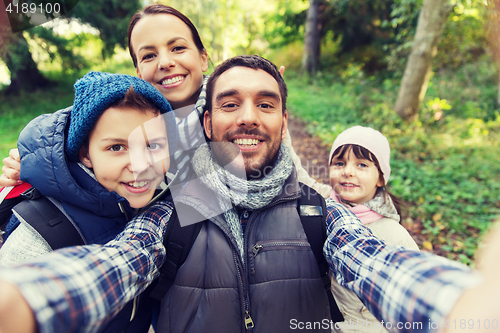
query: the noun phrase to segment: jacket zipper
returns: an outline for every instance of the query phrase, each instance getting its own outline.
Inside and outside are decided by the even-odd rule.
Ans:
[[[246,283],[243,287],[245,291],[244,298],[244,316],[245,330],[250,333],[255,325],[250,313],[250,306],[249,295],[247,286],[249,285],[248,280],[248,276],[245,274],[244,282]],[[248,241],[249,235],[251,230],[251,226],[253,226],[252,221],[254,221],[257,214],[263,210],[262,208],[254,211],[249,218],[247,223],[246,230],[244,237],[244,255],[247,255]],[[300,198],[300,195],[295,197],[282,198],[277,200],[269,205],[265,207],[266,210],[280,203],[294,200]],[[249,271],[249,257],[245,262],[246,270]]]
[[[310,247],[310,243],[305,241],[273,241],[269,242],[261,243],[256,244],[252,249],[254,259],[260,251],[263,251],[270,250],[273,248],[306,248]]]

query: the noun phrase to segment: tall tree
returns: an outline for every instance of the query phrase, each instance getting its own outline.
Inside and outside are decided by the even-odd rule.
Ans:
[[[5,93],[8,94],[16,93],[22,89],[27,90],[31,90],[42,87],[47,87],[52,85],[52,82],[45,78],[40,72],[30,52],[28,43],[21,32],[14,33],[8,32],[3,36],[2,44],[1,57],[11,73],[11,85],[6,89]]]
[[[444,23],[453,8],[449,0],[424,0],[418,21],[412,49],[404,72],[395,109],[398,114],[404,119],[411,119],[415,117],[419,109],[420,104],[425,96],[432,69],[432,62],[437,52],[437,47]]]
[[[323,0],[309,0],[310,4],[307,13],[305,28],[304,45],[304,49],[302,61],[302,68],[311,75],[313,75],[317,72],[319,65],[320,50],[321,26],[319,18],[320,14],[320,8]]]
[[[140,0],[127,1],[103,0],[86,1],[64,0],[67,10],[74,8],[67,13],[68,17],[79,19],[83,23],[87,23],[98,29],[104,45],[103,50],[103,56],[109,56],[113,54],[116,44],[126,48],[127,40],[127,30],[129,21],[134,12],[140,8]],[[7,89],[6,93],[14,93],[22,89],[30,90],[47,86],[50,82],[42,76],[33,60],[28,44],[21,31],[13,33],[7,26],[1,30],[0,56],[7,66],[11,74],[11,84]],[[38,27],[27,30],[30,35],[34,35],[45,40],[50,45],[55,40],[62,41],[59,37],[49,36],[50,32],[46,28]],[[27,28],[32,27],[26,24],[26,18],[20,15],[10,16],[11,24]],[[65,47],[58,44],[57,49],[61,50]],[[12,19],[20,20],[13,24]],[[48,15],[47,20],[53,19]]]
[[[14,93],[22,89],[31,90],[36,88],[50,85],[50,81],[43,77],[39,71],[30,53],[28,44],[21,31],[14,33],[11,27],[26,25],[25,19],[20,15],[7,17],[7,12],[3,2],[0,6],[2,12],[0,15],[0,57],[4,62],[8,68],[11,74],[11,83],[6,92],[7,94]]]

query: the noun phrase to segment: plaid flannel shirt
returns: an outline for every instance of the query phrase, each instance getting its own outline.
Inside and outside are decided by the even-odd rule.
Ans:
[[[0,271],[0,278],[17,285],[35,313],[41,333],[50,332],[95,332],[127,303],[145,289],[159,273],[158,269],[164,261],[165,255],[162,239],[172,211],[172,204],[168,202],[159,202],[131,221],[123,233],[107,244],[63,249],[50,254],[33,263]],[[429,323],[440,324],[465,289],[477,283],[477,277],[467,267],[425,252],[415,252],[392,246],[387,246],[380,240],[374,237],[370,233],[352,213],[339,204],[327,199],[327,225],[328,237],[324,247],[324,253],[338,282],[358,294],[373,314],[384,322],[385,326],[404,332],[429,332],[436,328]]]

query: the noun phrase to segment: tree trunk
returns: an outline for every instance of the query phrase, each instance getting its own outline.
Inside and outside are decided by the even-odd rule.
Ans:
[[[28,43],[21,32],[18,32],[11,35],[8,39],[7,52],[3,52],[2,58],[10,72],[10,85],[5,92],[7,94],[13,94],[17,93],[21,90],[29,90],[29,91],[41,88],[45,88],[51,86],[52,82],[45,78],[38,69],[29,49]]]
[[[314,75],[318,70],[320,51],[320,30],[321,30],[319,18],[320,7],[322,0],[309,0],[310,4],[307,13],[305,28],[304,47],[304,51],[302,61],[302,68],[311,75]]]
[[[397,113],[404,119],[411,119],[415,117],[419,109],[420,104],[424,98],[431,74],[432,62],[437,52],[437,45],[442,31],[443,25],[447,18],[453,7],[448,0],[424,0],[418,21],[416,33],[413,43],[413,47],[404,72],[398,97],[395,108]]]
[[[30,52],[28,44],[21,31],[17,33],[7,33],[2,48],[6,47],[1,54],[2,59],[9,69],[11,76],[11,85],[6,89],[5,93],[10,94],[17,93],[21,90],[34,90],[40,88],[44,88],[52,85],[52,82],[42,76],[35,63]]]

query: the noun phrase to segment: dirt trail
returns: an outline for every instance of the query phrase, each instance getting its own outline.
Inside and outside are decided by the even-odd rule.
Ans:
[[[323,143],[318,137],[314,137],[305,130],[305,124],[302,120],[292,117],[288,117],[288,126],[292,140],[292,145],[295,151],[300,158],[303,166],[313,179],[319,180],[323,183],[328,184],[329,180],[328,166],[327,162],[329,154],[330,146]]]

